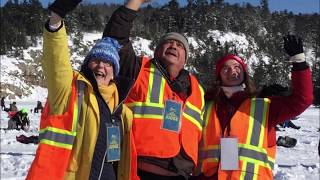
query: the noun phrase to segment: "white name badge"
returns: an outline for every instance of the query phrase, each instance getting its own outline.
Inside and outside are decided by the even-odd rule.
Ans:
[[[239,169],[239,165],[238,146],[238,139],[236,138],[221,138],[221,143],[220,141],[221,149],[221,170],[237,170]]]

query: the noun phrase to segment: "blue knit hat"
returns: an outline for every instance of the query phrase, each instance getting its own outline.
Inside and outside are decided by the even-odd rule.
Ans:
[[[102,60],[113,65],[113,67],[115,75],[116,77],[119,73],[120,67],[119,62],[120,58],[118,52],[119,51],[121,47],[117,40],[109,37],[103,37],[105,38],[100,39],[92,48],[84,60],[83,64],[86,65],[88,64],[90,60],[94,58]]]

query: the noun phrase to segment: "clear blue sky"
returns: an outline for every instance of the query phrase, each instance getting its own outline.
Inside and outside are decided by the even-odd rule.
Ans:
[[[271,11],[282,11],[286,9],[290,12],[291,11],[294,13],[316,13],[320,14],[320,5],[319,0],[269,0],[269,7]],[[234,3],[238,3],[240,4],[249,2],[251,4],[255,6],[259,6],[260,0],[226,0],[224,1],[232,4]],[[125,0],[82,0],[84,1],[94,3],[98,2],[101,3],[105,2],[106,3],[114,3],[123,4]],[[170,1],[168,0],[154,0],[152,1],[160,4],[162,5]],[[39,0],[44,4],[42,5],[47,6],[48,2],[52,2],[55,0]],[[187,1],[188,0],[178,0],[181,5],[185,5]],[[2,7],[5,2],[7,2],[7,0],[0,0],[1,1],[1,5]]]

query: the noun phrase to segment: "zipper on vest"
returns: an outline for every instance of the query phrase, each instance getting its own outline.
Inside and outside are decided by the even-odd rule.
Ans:
[[[98,180],[102,179],[101,178],[104,167],[105,161],[107,154],[107,149],[106,147],[104,154],[102,162],[100,168],[101,166],[98,178]],[[106,107],[106,111],[108,111],[111,117],[110,116],[111,120],[112,125],[113,124],[112,115],[112,113],[109,107],[108,106],[107,102],[105,101],[99,91],[100,98],[102,102],[103,103],[104,103],[107,108]],[[107,126],[108,122],[104,122],[106,123],[106,127],[108,126],[108,124]],[[104,123],[102,122],[101,121],[101,116],[100,118],[100,123]]]
[[[103,160],[101,164],[101,168],[99,173],[98,180],[102,179],[101,178],[104,167],[107,154],[107,148],[104,153]],[[112,127],[114,125],[115,121],[115,119],[111,117],[111,121]],[[113,164],[113,162],[109,162],[107,163]],[[115,172],[115,175],[117,175],[117,172]]]
[[[105,151],[103,158],[103,159],[100,171],[98,179],[99,180],[101,179],[102,174],[104,167],[105,160],[107,153],[107,151]]]

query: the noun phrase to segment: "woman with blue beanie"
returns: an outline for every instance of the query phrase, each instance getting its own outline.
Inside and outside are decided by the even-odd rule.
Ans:
[[[26,179],[66,179],[70,180],[105,179],[111,180],[120,179],[136,179],[136,154],[131,129],[132,112],[122,103],[129,86],[124,78],[118,77],[119,71],[119,57],[118,53],[120,46],[116,40],[108,37],[100,39],[93,47],[85,58],[80,72],[73,71],[70,61],[66,30],[62,20],[66,13],[75,8],[80,1],[78,0],[68,1],[58,0],[49,6],[51,16],[45,27],[44,33],[43,56],[42,66],[46,78],[48,90],[48,100],[42,114],[40,126],[39,143],[35,158]]]

